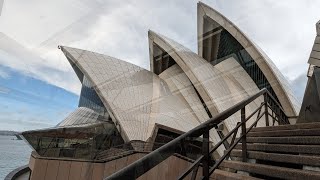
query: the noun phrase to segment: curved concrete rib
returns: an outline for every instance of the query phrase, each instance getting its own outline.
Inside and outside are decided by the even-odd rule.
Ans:
[[[284,109],[287,115],[292,116],[296,116],[298,113],[300,108],[300,104],[293,94],[291,90],[288,82],[277,68],[264,52],[256,45],[252,42],[249,39],[243,32],[224,16],[210,7],[200,1],[198,4],[198,53],[201,57],[203,54],[202,40],[204,32],[203,28],[204,26],[204,17],[208,17],[217,23],[231,34],[244,48],[250,55],[257,64],[269,82],[276,95]]]
[[[116,125],[120,125],[118,128],[123,137],[126,141],[137,140],[145,141],[150,137],[155,124],[156,123],[164,125],[185,132],[200,124],[197,117],[185,100],[180,97],[173,94],[168,87],[166,82],[153,73],[144,69],[129,63],[104,55],[88,51],[62,46],[61,49],[65,54],[83,73],[94,85],[94,88],[107,109],[112,119]]]
[[[204,59],[176,42],[164,36],[151,31],[149,31],[149,46],[157,45],[171,56],[172,58],[177,64],[170,67],[161,73],[160,75],[174,66],[178,65],[189,79],[196,89],[211,113],[213,115],[217,114],[223,111],[253,94],[259,91],[259,90],[251,78],[234,58],[232,57],[214,66]],[[228,119],[225,124],[227,128],[227,131],[233,129],[236,124],[239,120],[240,114],[238,113]],[[260,98],[248,106],[248,113],[255,110],[261,103],[262,99]],[[154,61],[151,47],[150,53],[151,61]]]

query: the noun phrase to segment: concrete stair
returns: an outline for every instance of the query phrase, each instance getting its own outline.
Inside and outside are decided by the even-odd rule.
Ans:
[[[236,146],[232,151],[230,155],[232,160],[225,160],[219,167],[220,170],[227,171],[232,173],[228,179],[237,179],[232,177],[237,175],[243,178],[251,177],[265,179],[296,179],[300,180],[305,179],[311,180],[315,179],[320,180],[320,123],[309,123],[307,124],[284,125],[269,127],[261,127],[253,128],[247,135],[247,162],[242,162],[242,156],[241,143]]]
[[[315,122],[317,123],[305,123],[290,125],[282,125],[276,126],[262,127],[258,127],[254,128],[249,132],[254,132],[271,131],[287,130],[291,130],[306,129],[319,129],[320,127],[320,122]]]
[[[234,173],[230,172],[217,169],[210,177],[210,179],[221,180],[230,180],[228,179],[233,180],[258,180],[261,178],[250,177],[252,176],[243,175],[236,173]]]
[[[294,179],[301,180],[305,179],[312,180],[319,180],[320,176],[320,173],[310,171],[294,169],[291,168],[279,167],[269,165],[257,164],[249,163],[234,161],[224,161],[221,165],[221,167],[234,169],[238,171],[244,171],[250,173],[258,174],[261,175],[265,175],[264,179],[265,178],[272,179],[276,178],[285,179]]]
[[[320,155],[319,157],[315,156],[301,155],[281,154],[277,153],[270,153],[255,151],[249,151],[247,152],[248,156],[246,156],[250,159],[256,159],[275,162],[280,162],[296,164],[302,165],[315,166],[320,166]],[[240,161],[241,159],[242,151],[240,150],[235,150],[231,152],[231,157],[235,157],[239,158]]]

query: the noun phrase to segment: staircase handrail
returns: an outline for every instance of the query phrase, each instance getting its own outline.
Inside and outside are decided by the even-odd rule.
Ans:
[[[246,160],[246,135],[252,128],[256,126],[258,121],[264,116],[266,117],[266,126],[269,126],[269,122],[268,118],[270,114],[268,111],[268,96],[275,100],[265,87],[255,94],[249,97],[218,114],[194,128],[187,132],[183,134],[157,149],[151,152],[145,156],[117,172],[116,172],[109,176],[104,178],[106,180],[135,179],[139,177],[143,174],[157,165],[175,153],[176,147],[184,140],[188,138],[194,138],[203,135],[203,154],[188,168],[186,172],[179,177],[179,179],[182,179],[190,172],[195,168],[199,166],[200,162],[202,162],[203,170],[203,179],[208,179],[210,175],[214,170],[220,164],[224,158],[228,157],[229,154],[234,147],[242,140],[243,160]],[[238,123],[236,127],[231,131],[219,142],[215,146],[210,152],[209,147],[209,130],[215,127],[222,122],[232,115],[239,111],[241,109],[241,123]],[[215,163],[213,167],[210,168],[209,164],[210,158],[210,154],[215,150],[229,137],[238,131],[235,130],[241,127],[242,132],[240,138],[235,141],[234,144],[230,144],[230,147],[227,151],[219,161],[219,164]],[[264,102],[251,114],[246,118],[245,115],[245,106],[252,102],[256,99],[264,94]],[[257,112],[259,112],[256,120],[250,127],[248,131],[246,129],[245,123]],[[279,124],[288,124],[289,122],[287,116],[283,122],[280,118],[278,113],[278,119],[274,119],[273,126],[277,120]],[[279,103],[275,101],[279,109],[284,112],[284,111]],[[265,104],[265,112],[261,113],[261,109]],[[275,117],[277,117],[277,112],[275,112]],[[274,110],[271,109],[273,115]],[[195,177],[194,173],[192,177]]]

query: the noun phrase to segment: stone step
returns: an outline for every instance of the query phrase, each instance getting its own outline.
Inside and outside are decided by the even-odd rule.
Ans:
[[[306,145],[310,144],[315,145],[319,144],[320,146],[320,137],[318,136],[297,136],[293,137],[288,136],[290,137],[247,137],[247,143],[260,143],[279,144],[302,144]]]
[[[298,136],[320,136],[320,129],[299,129],[297,130],[286,130],[270,131],[254,132],[250,132],[246,135],[249,137],[275,137]]]
[[[320,121],[319,123],[315,122],[316,123],[305,123],[290,125],[281,125],[277,126],[261,127],[257,127],[252,129],[251,132],[255,132],[270,131],[287,130],[305,129],[309,129],[320,128]]]
[[[312,166],[320,166],[320,157],[318,156],[298,155],[282,154],[274,153],[270,153],[254,151],[248,151],[247,153],[247,157],[250,159],[255,159],[271,161],[276,162],[281,162],[285,163],[298,164]],[[231,157],[236,157],[241,158],[238,160],[241,160],[242,154],[241,155],[242,151],[240,150],[233,150],[231,153]]]
[[[272,152],[280,152],[290,154],[288,153],[301,154],[315,154],[319,155],[320,153],[320,145],[297,145],[279,144],[247,144],[247,150],[257,151]],[[237,144],[235,148],[235,149],[239,149],[243,148],[240,146],[243,144]]]
[[[223,180],[261,180],[258,178],[252,177],[247,175],[237,174],[239,173],[234,173],[230,172],[217,169],[216,169],[212,175],[211,174],[210,179]]]
[[[301,179],[315,180],[319,180],[320,178],[320,173],[304,170],[293,169],[281,167],[273,166],[258,164],[248,163],[236,161],[223,161],[219,167],[225,168],[229,168],[234,169],[239,171],[243,171],[251,173],[263,175],[274,178],[288,179],[303,180]]]

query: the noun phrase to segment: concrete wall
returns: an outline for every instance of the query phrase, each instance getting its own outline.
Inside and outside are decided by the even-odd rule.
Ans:
[[[29,166],[32,171],[30,180],[100,180],[118,171],[124,167],[139,159],[145,155],[145,153],[136,153],[120,158],[116,159],[106,162],[97,163],[74,161],[70,160],[44,159],[40,159],[31,155]],[[147,180],[152,179],[156,180],[169,179],[175,179],[188,167],[193,163],[174,155],[170,157],[155,167],[150,170],[139,178],[139,180]],[[202,174],[202,170],[203,169],[199,168],[198,177]]]
[[[32,171],[30,179],[33,180],[99,180],[103,178],[105,163],[78,162],[77,161],[61,160],[39,159],[35,158],[31,156],[29,166]]]
[[[319,120],[320,114],[320,68],[318,67],[314,67],[313,75],[309,78],[305,92],[301,109],[297,123],[305,123],[320,122],[320,118]]]

